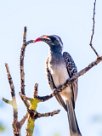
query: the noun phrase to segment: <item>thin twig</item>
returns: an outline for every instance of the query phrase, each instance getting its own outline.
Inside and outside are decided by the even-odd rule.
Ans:
[[[61,111],[59,110],[54,110],[54,111],[46,113],[38,113],[38,114],[37,118],[44,117],[54,116],[54,115],[59,113]]]
[[[3,101],[8,104],[12,105],[12,100],[9,100],[5,98],[2,98]]]
[[[25,116],[22,116],[24,117],[20,120],[22,121],[19,121],[21,125],[22,126],[25,122],[28,116],[28,114],[27,112]]]
[[[27,100],[27,97],[20,92],[19,93],[19,94],[26,107],[28,109],[29,109],[29,105],[30,106]]]
[[[14,120],[18,120],[18,115],[17,104],[15,94],[15,90],[13,81],[9,70],[9,69],[7,62],[5,65],[7,73],[7,75],[9,83],[10,86],[12,99],[13,111]]]
[[[24,27],[23,40],[23,44],[21,49],[20,60],[20,70],[21,84],[21,90],[22,94],[25,94],[25,79],[24,66],[24,57],[25,53],[26,41],[26,37],[27,29],[28,28]]]
[[[7,75],[10,87],[11,91],[11,96],[14,97],[15,97],[15,89],[13,81],[9,70],[8,64],[6,63],[5,65],[7,73]]]
[[[38,85],[39,84],[35,83],[34,88],[34,97],[37,97],[38,95]]]
[[[20,71],[21,85],[21,92],[24,96],[25,94],[25,79],[24,66],[24,60],[26,45],[26,41],[27,31],[27,27],[24,27],[23,40],[23,44],[21,48],[20,59]],[[29,107],[29,103],[24,99],[22,99],[26,105],[28,107]]]
[[[96,55],[98,58],[99,56],[99,55],[95,48],[93,46],[93,39],[95,31],[95,16],[96,12],[95,14],[96,10],[96,0],[94,2],[93,15],[93,19],[92,17],[93,23],[92,28],[92,32],[89,45],[90,45],[90,46]]]
[[[44,102],[50,99],[54,96],[54,93],[50,94],[51,95],[42,96],[38,96],[38,85],[39,84],[35,83],[34,88],[34,98],[38,99],[40,102]]]

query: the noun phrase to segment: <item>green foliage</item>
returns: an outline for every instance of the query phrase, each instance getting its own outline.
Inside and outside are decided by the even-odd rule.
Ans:
[[[30,105],[29,109],[32,110],[36,110],[37,108],[37,106],[40,101],[36,98],[30,98],[29,101],[30,101]]]
[[[29,136],[32,136],[33,134],[34,129],[34,125],[35,121],[34,118],[32,118],[29,114],[27,125],[27,129]],[[29,98],[30,104],[29,110],[30,109],[31,110],[35,110],[36,111],[38,103],[41,102],[36,98]]]
[[[0,124],[0,132],[2,132],[6,129],[5,128],[1,122]]]
[[[60,136],[60,134],[58,133],[56,133],[52,136]]]

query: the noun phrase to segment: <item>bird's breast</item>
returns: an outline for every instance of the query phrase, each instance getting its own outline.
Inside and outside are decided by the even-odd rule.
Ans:
[[[55,86],[58,87],[61,85],[63,85],[65,82],[69,77],[65,64],[61,63],[63,64],[51,65],[50,63],[49,68],[49,69],[51,73]],[[60,93],[64,100],[65,100],[68,99],[66,100],[70,99],[71,95],[71,89],[69,85],[68,87],[67,87]]]
[[[60,63],[62,64],[49,64],[49,69],[51,73],[55,86],[57,87],[63,84],[69,77],[66,67],[64,63]]]

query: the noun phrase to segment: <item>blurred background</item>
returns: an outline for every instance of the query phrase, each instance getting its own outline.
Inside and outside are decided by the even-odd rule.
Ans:
[[[20,76],[19,63],[20,51],[22,44],[22,38],[23,30],[24,26],[27,26],[28,30],[27,40],[33,39],[44,34],[55,34],[59,35],[62,39],[64,46],[63,50],[69,52],[72,56],[76,63],[79,71],[86,66],[91,62],[97,58],[94,53],[89,46],[92,24],[93,4],[94,0],[76,0],[78,1],[72,0],[28,0],[14,0],[4,0],[0,2],[0,136],[13,136],[12,125],[12,107],[6,104],[1,101],[2,97],[6,98],[11,99],[9,86],[7,78],[4,64],[8,62],[10,70],[14,82],[16,93],[19,110],[19,120],[26,112],[26,110],[23,103],[20,99],[18,93],[20,90]],[[76,115],[78,120],[79,126],[83,136],[102,136],[102,78],[102,65],[101,63],[96,67],[95,67],[86,74],[79,78],[79,83],[78,98],[76,104]],[[26,51],[25,58],[25,74],[26,94],[30,97],[32,97],[33,91],[34,83],[39,83],[39,95],[43,96],[52,93],[48,85],[46,76],[45,67],[45,61],[47,57],[49,48],[47,44],[41,42],[34,45],[32,44],[28,46]],[[34,133],[38,136],[67,136],[69,132],[66,112],[64,110],[58,103],[54,98],[46,102],[38,105],[38,111],[43,113],[57,109],[61,109],[61,113],[53,117],[45,118],[41,118],[36,120],[36,124]],[[95,35],[93,43],[94,46],[100,55],[102,55],[102,1],[97,1],[96,8],[96,24]],[[21,134],[24,136],[26,132],[25,133],[26,122],[24,126],[23,126]]]

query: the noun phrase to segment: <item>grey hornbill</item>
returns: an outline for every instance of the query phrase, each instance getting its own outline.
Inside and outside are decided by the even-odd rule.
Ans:
[[[44,35],[34,40],[34,42],[37,42],[42,41],[48,44],[50,48],[50,52],[48,57],[47,60],[46,64],[47,68],[47,76],[49,84],[52,90],[59,87],[60,85],[64,84],[67,79],[72,77],[73,75],[77,73],[77,68],[72,58],[69,53],[65,52],[62,53],[62,49],[63,45],[62,41],[60,37],[56,35],[52,35],[48,36],[46,35]],[[68,117],[70,131],[70,135],[73,136],[81,136],[81,133],[79,129],[75,113],[75,102],[77,97],[78,87],[78,82],[77,80],[73,82],[61,92],[56,94],[55,96],[58,101],[63,107],[66,110]]]

